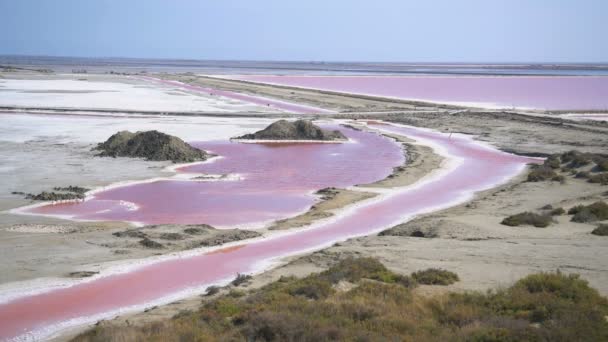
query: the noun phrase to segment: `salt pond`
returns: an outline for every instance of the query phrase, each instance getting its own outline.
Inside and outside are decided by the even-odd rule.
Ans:
[[[0,339],[10,339],[18,336],[31,338],[47,336],[66,327],[86,323],[113,316],[118,313],[164,303],[202,291],[208,285],[227,282],[238,273],[258,272],[270,266],[282,257],[322,248],[351,237],[371,234],[411,218],[416,215],[459,203],[471,197],[474,192],[489,188],[507,180],[522,170],[526,164],[537,160],[508,154],[475,142],[469,137],[456,134],[450,135],[413,127],[380,124],[372,125],[382,131],[405,135],[430,146],[447,158],[448,162],[443,169],[411,186],[398,189],[343,211],[333,219],[305,229],[279,234],[253,242],[245,243],[209,253],[191,256],[178,256],[137,268],[125,273],[113,274],[65,288],[19,298],[0,304]],[[358,159],[361,170],[368,166],[366,159]],[[312,145],[309,149],[329,148],[324,145]],[[290,160],[299,157],[291,154]]]
[[[531,76],[405,76],[304,76],[288,75],[284,76],[262,75],[245,75],[241,76],[226,76],[229,78],[257,82],[374,96],[452,104],[493,108],[526,108],[556,110],[608,110],[608,77],[598,76],[549,76],[545,77]]]
[[[194,174],[233,175],[226,180],[210,181],[162,180],[131,185],[100,192],[83,202],[63,203],[36,207],[26,212],[85,220],[116,220],[152,224],[168,223],[191,224],[206,223],[217,227],[244,226],[250,228],[258,227],[270,221],[288,217],[307,210],[317,198],[311,193],[326,187],[344,187],[377,181],[389,175],[394,167],[403,163],[403,153],[399,145],[380,135],[338,126],[323,126],[328,129],[339,129],[350,138],[350,142],[337,144],[307,143],[287,143],[249,144],[226,141],[191,143],[195,146],[221,156],[218,160],[178,169],[183,175]]]

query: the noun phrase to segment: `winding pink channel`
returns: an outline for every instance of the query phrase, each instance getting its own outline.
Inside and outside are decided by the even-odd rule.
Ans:
[[[165,80],[148,76],[136,76],[140,79],[159,83],[185,89],[189,91],[224,97],[234,99],[253,104],[266,107],[274,108],[292,113],[307,114],[334,113],[333,111],[317,107],[310,106],[287,102],[275,99],[222,90],[188,84],[177,81]]]
[[[381,130],[404,135],[439,146],[461,163],[445,172],[442,176],[425,181],[416,186],[402,189],[377,201],[370,201],[354,210],[347,211],[334,220],[309,229],[298,231],[288,235],[277,236],[210,253],[164,261],[142,267],[127,273],[112,275],[70,287],[21,298],[0,305],[0,339],[8,339],[47,328],[47,334],[58,324],[69,320],[94,316],[130,306],[149,305],[160,298],[189,289],[211,284],[234,277],[237,272],[244,273],[255,271],[262,264],[282,257],[321,248],[350,237],[367,235],[404,221],[415,215],[451,205],[463,200],[475,192],[495,186],[521,171],[525,164],[537,160],[504,153],[475,143],[470,138],[458,135],[453,136],[411,127],[400,127],[389,125],[376,125]],[[362,170],[366,165],[365,160],[360,160]]]
[[[475,104],[481,107],[491,106],[506,108],[512,107],[554,110],[608,110],[608,77],[596,76],[548,76],[544,77],[532,76],[418,76],[350,76],[244,75],[242,76],[225,76],[229,78],[264,83],[366,95],[443,103],[452,103]]]
[[[97,193],[89,201],[48,205],[30,209],[29,213],[59,216],[68,216],[73,219],[127,221],[148,224],[174,223],[179,224],[191,224],[206,223],[220,228],[239,225],[258,226],[270,221],[288,217],[308,210],[317,198],[312,193],[325,187],[344,187],[373,182],[387,177],[395,166],[402,164],[404,157],[400,146],[382,135],[366,133],[336,125],[324,125],[326,129],[337,129],[343,132],[352,142],[335,144],[295,143],[249,144],[226,141],[192,143],[197,147],[217,154],[222,157],[216,161],[177,169],[181,173],[228,174],[238,175],[242,180],[199,182],[167,180],[125,186]],[[139,209],[134,210],[124,203],[135,203]]]

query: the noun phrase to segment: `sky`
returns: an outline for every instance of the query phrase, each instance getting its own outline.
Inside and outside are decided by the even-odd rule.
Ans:
[[[239,60],[427,62],[608,62],[608,1],[601,0],[300,0],[8,0],[0,0],[0,54],[95,57],[126,57]]]

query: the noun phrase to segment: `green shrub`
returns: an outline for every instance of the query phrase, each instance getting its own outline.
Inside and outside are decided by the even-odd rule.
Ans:
[[[206,303],[196,311],[183,311],[172,319],[135,325],[102,324],[78,336],[74,340],[80,342],[123,341],[321,341],[585,341],[608,341],[608,301],[576,275],[566,275],[558,272],[529,275],[508,288],[496,291],[438,294],[431,297],[418,294],[400,285],[361,280],[348,292],[329,291],[324,298],[311,299],[307,295],[289,293],[305,284],[331,284],[317,273],[304,278],[286,277],[238,298],[227,295],[220,296]]]
[[[591,232],[592,234],[600,236],[608,236],[608,224],[600,224]]]
[[[425,270],[412,273],[412,277],[416,282],[420,284],[431,285],[450,285],[460,280],[457,274],[446,270],[431,268]]]
[[[549,226],[552,222],[552,218],[547,215],[540,215],[535,213],[529,212],[525,212],[513,215],[506,218],[500,223],[508,226],[533,225],[531,226],[542,228]]]
[[[374,258],[349,258],[341,261],[327,270],[321,273],[320,277],[334,284],[342,280],[352,282],[356,282],[363,278],[372,279],[392,283],[398,281],[400,276],[388,270],[384,265]]]
[[[294,296],[302,296],[307,298],[316,300],[327,297],[335,292],[331,285],[331,283],[325,280],[321,279],[317,277],[310,277],[304,279],[296,284],[295,286],[289,289],[289,293]]]
[[[586,171],[580,171],[576,173],[575,178],[583,179],[588,178],[590,177],[590,173]]]

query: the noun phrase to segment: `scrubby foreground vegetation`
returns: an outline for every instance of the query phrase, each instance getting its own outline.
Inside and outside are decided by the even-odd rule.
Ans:
[[[555,154],[550,156],[540,165],[534,165],[528,175],[527,179],[529,182],[552,181],[556,181],[562,183],[566,181],[564,174],[558,174],[558,171],[573,175],[577,178],[585,178],[591,183],[598,183],[602,185],[608,185],[608,156],[600,154],[585,153],[573,150],[562,154]]]
[[[608,341],[608,301],[577,276],[558,273],[543,273],[531,275],[522,279],[509,288],[485,293],[451,293],[430,297],[416,294],[416,280],[438,275],[449,283],[457,280],[457,276],[437,270],[405,276],[391,272],[375,259],[363,258],[346,260],[324,272],[299,279],[291,277],[281,279],[262,288],[248,293],[234,290],[213,295],[195,312],[183,312],[170,319],[140,326],[117,326],[104,324],[74,339],[78,341],[324,341],[332,340],[347,341]]]

